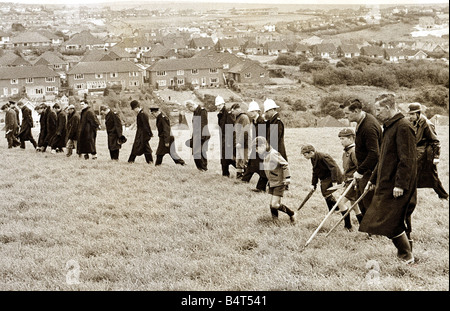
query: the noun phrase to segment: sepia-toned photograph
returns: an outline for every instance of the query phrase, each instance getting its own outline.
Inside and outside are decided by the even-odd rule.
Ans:
[[[0,290],[4,292],[71,291],[124,291],[167,292],[168,303],[175,308],[275,307],[280,301],[270,293],[301,296],[302,292],[449,292],[449,2],[441,0],[334,1],[318,0],[167,0],[77,0],[0,0]]]

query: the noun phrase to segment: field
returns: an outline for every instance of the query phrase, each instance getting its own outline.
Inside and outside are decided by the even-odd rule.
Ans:
[[[100,131],[97,138],[98,160],[85,160],[74,156],[68,158],[61,154],[35,153],[28,142],[25,150],[7,148],[3,134],[0,140],[0,280],[0,291],[46,290],[57,291],[81,290],[106,291],[113,290],[196,291],[449,291],[449,202],[441,202],[431,189],[419,189],[418,205],[413,215],[414,254],[419,262],[407,267],[396,259],[394,245],[385,237],[367,238],[366,234],[358,232],[356,219],[352,213],[354,232],[346,232],[342,224],[327,238],[326,233],[339,218],[340,214],[334,214],[307,248],[302,248],[328,211],[323,198],[317,191],[297,216],[297,225],[291,225],[286,215],[281,215],[279,224],[272,223],[269,208],[269,195],[250,192],[256,182],[256,176],[248,185],[220,176],[217,137],[211,143],[209,170],[203,173],[196,170],[188,150],[182,147],[189,134],[187,130],[175,130],[179,153],[187,162],[187,167],[176,166],[167,155],[161,167],[148,166],[140,156],[133,165],[126,163],[134,136],[132,130],[124,133],[129,139],[121,151],[119,162],[109,161],[105,131]],[[286,144],[292,175],[292,184],[282,201],[295,210],[307,193],[311,175],[311,164],[299,155],[300,145],[312,142],[318,149],[329,153],[340,163],[342,148],[337,137],[338,128],[299,128],[286,130]],[[437,127],[442,146],[439,173],[445,188],[449,189],[449,127]],[[378,277],[366,265],[374,260],[380,268]],[[156,150],[158,138],[152,138],[151,145]]]

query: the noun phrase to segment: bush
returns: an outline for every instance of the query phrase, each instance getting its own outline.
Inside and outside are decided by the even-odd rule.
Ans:
[[[329,63],[322,61],[314,61],[312,62],[305,62],[301,63],[299,67],[300,71],[309,72],[318,71],[326,69],[329,65]]]

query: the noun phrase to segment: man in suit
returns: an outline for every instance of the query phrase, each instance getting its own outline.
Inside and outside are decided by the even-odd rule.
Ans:
[[[220,132],[219,136],[221,145],[221,158],[222,176],[229,177],[230,175],[229,167],[231,166],[236,167],[235,155],[234,136],[234,127],[235,117],[226,107],[225,101],[221,96],[217,96],[215,100],[215,105],[218,110],[219,111],[217,115],[218,119],[218,124],[220,128]]]
[[[9,149],[20,145],[20,141],[17,139],[16,134],[18,126],[17,121],[16,114],[14,110],[15,109],[10,108],[8,104],[4,104],[1,108],[2,112],[3,110],[5,114],[5,137],[7,140]]]
[[[207,163],[208,165],[207,156],[208,142],[210,138],[210,135],[208,127],[208,117],[206,109],[191,101],[187,101],[185,105],[189,111],[193,112],[192,125],[192,136],[188,144],[192,149],[195,164],[198,170],[203,171],[207,171]]]
[[[186,162],[176,153],[176,147],[174,141],[174,137],[171,131],[170,121],[168,117],[157,107],[150,108],[150,112],[156,119],[156,125],[158,132],[159,141],[156,153],[157,158],[154,166],[161,166],[164,155],[169,154],[175,163],[184,166]]]
[[[122,145],[121,141],[122,133],[122,123],[118,115],[114,112],[106,105],[101,105],[100,109],[100,113],[105,117],[105,124],[107,135],[107,142],[108,148],[110,155],[111,160],[119,160],[119,153]]]
[[[31,111],[23,102],[19,101],[17,105],[21,109],[22,113],[22,125],[18,135],[18,137],[20,140],[20,148],[25,149],[25,141],[30,141],[36,150],[37,144],[32,134],[32,129],[34,126],[33,122],[32,113]]]
[[[152,164],[153,162],[152,150],[149,143],[150,140],[153,135],[149,122],[149,117],[147,113],[141,108],[140,103],[136,100],[130,102],[131,109],[136,113],[136,131],[135,138],[133,144],[131,153],[128,160],[129,163],[134,163],[136,156],[144,155],[145,159],[148,164]]]

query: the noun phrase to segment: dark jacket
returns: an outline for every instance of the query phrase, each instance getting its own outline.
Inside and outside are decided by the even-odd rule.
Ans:
[[[202,154],[202,148],[203,144],[207,142],[211,138],[208,126],[208,115],[206,109],[200,106],[199,106],[193,111],[192,130],[192,136],[190,140],[190,145],[192,149],[193,154]],[[198,143],[197,140],[198,138],[200,138]],[[195,140],[194,138],[195,135]]]
[[[66,113],[63,111],[59,111],[57,114],[57,124],[55,134],[51,143],[51,146],[53,149],[58,148],[64,148],[66,145]]]
[[[260,115],[255,119],[257,120],[251,120],[251,131],[250,129],[251,140],[253,143],[253,141],[256,137],[261,136],[265,137],[266,133],[266,121]],[[262,161],[261,157],[256,153],[256,149],[252,147],[249,157],[249,162],[254,160],[261,161]]]
[[[312,174],[312,180],[311,184],[316,186],[319,180],[331,179],[331,182],[336,183],[343,183],[343,175],[338,165],[334,159],[328,154],[319,152],[315,152],[314,156],[311,159],[313,173]]]
[[[33,139],[32,133],[31,131],[34,125],[33,122],[32,114],[31,110],[27,107],[23,106],[21,110],[22,110],[22,123],[18,136],[20,139],[25,141],[28,140]]]
[[[57,115],[55,111],[49,107],[46,122],[46,143],[51,146],[53,142],[57,127]]]
[[[405,216],[407,212],[414,209],[416,200],[416,170],[417,170],[415,137],[413,128],[400,112],[384,123],[384,129],[378,164],[371,177],[370,181],[376,186],[373,198],[370,206],[366,212],[361,223],[359,230],[365,232],[377,235],[383,235],[391,238],[401,233],[405,230]],[[394,199],[393,193],[394,186],[404,189],[404,195]]]
[[[5,133],[9,132],[15,135],[19,127],[18,122],[17,124],[17,119],[15,110],[11,108],[7,108],[5,111]]]
[[[164,114],[161,112],[156,118],[156,125],[158,132],[159,141],[158,146],[156,151],[156,155],[164,155],[170,153],[170,147],[171,145],[174,141],[174,137],[171,132],[170,121],[168,117]],[[166,147],[166,144],[168,144],[168,147]]]
[[[78,138],[78,132],[80,120],[80,116],[78,112],[74,111],[73,113],[67,115],[67,140],[71,139],[69,140],[76,141]]]
[[[356,171],[362,175],[370,176],[372,173],[378,161],[379,153],[379,147],[381,143],[382,131],[381,127],[379,123],[373,115],[366,113],[365,117],[357,127],[356,129],[355,146],[355,153],[358,166]]]
[[[440,155],[440,142],[436,134],[434,126],[424,115],[420,115],[420,118],[413,125],[415,131],[417,155],[417,164],[418,168],[417,185],[418,188],[433,188],[438,179],[436,172],[435,165],[433,162],[434,159],[439,159]]]
[[[225,105],[217,115],[218,119],[218,123],[220,130],[220,135],[219,135],[221,146],[221,163],[225,160],[231,160],[235,155],[235,142],[234,125],[235,119],[232,113],[226,109]],[[226,128],[231,128],[227,135]]]
[[[136,123],[137,127],[135,137],[132,148],[131,154],[138,156],[145,154],[151,154],[152,150],[150,146],[149,141],[153,135],[149,122],[149,118],[148,114],[141,109],[137,115]]]
[[[121,149],[121,144],[118,143],[118,139],[122,136],[122,123],[118,115],[111,110],[107,113],[105,117],[105,124],[107,135],[108,149],[111,150],[116,150]]]
[[[266,138],[269,142],[272,147],[273,148],[278,151],[285,160],[288,161],[285,145],[284,138],[284,124],[279,117],[277,112],[271,119],[266,121]]]
[[[240,148],[248,149],[249,143],[248,141],[249,137],[249,131],[251,131],[250,123],[251,124],[249,117],[246,113],[242,112],[236,118],[235,126],[236,140],[236,144],[240,143],[242,147]]]
[[[91,108],[87,107],[81,111],[80,118],[80,122],[78,131],[77,146],[77,153],[80,154],[89,154],[87,153],[96,154],[96,141],[97,131],[100,125],[100,123],[97,117]]]
[[[39,122],[40,124],[40,132],[38,140],[38,147],[44,147],[48,145],[48,141],[46,140],[47,136],[47,120],[49,113],[51,109],[52,108],[48,107],[41,113]]]

